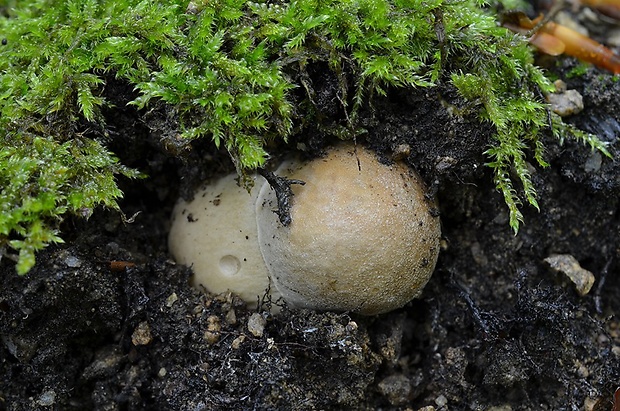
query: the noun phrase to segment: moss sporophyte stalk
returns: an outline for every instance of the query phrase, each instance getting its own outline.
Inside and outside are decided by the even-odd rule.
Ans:
[[[498,26],[490,4],[472,0],[389,1],[385,0],[260,2],[232,1],[195,1],[79,0],[58,2],[50,0],[14,0],[0,10],[0,130],[2,141],[0,152],[0,248],[3,255],[17,259],[17,271],[23,275],[35,264],[35,251],[60,240],[59,225],[66,214],[88,215],[99,205],[117,209],[121,193],[115,180],[120,176],[135,178],[141,174],[121,164],[106,146],[111,103],[104,97],[111,78],[135,90],[138,96],[125,102],[145,112],[159,104],[179,118],[181,137],[187,142],[204,137],[227,149],[241,175],[266,163],[266,142],[286,139],[293,132],[303,132],[304,120],[321,121],[313,106],[313,89],[306,70],[313,65],[325,66],[338,85],[344,119],[330,132],[345,139],[362,132],[358,116],[375,95],[385,95],[395,88],[415,90],[442,84],[455,87],[484,122],[492,123],[496,134],[490,147],[482,147],[494,172],[495,183],[510,209],[510,226],[516,231],[523,218],[519,209],[523,201],[537,207],[536,193],[526,166],[526,152],[531,152],[536,164],[546,167],[539,132],[549,126],[547,110],[538,95],[552,86],[533,62],[531,51],[523,37]],[[574,137],[609,155],[602,142],[594,136],[573,129],[553,117],[553,135]]]

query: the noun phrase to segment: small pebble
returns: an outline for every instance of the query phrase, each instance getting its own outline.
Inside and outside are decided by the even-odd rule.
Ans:
[[[458,163],[458,162],[459,161],[452,157],[446,156],[442,157],[437,157],[435,160],[435,168],[438,172],[442,172],[447,170],[451,168]]]
[[[402,405],[408,401],[412,390],[411,381],[405,376],[401,374],[395,374],[387,377],[378,383],[378,388],[382,395],[386,397],[391,404],[395,406]]]
[[[81,267],[82,263],[81,263],[80,259],[74,256],[67,256],[65,259],[65,263],[68,267],[73,268],[77,268]]]
[[[595,279],[594,275],[589,271],[582,268],[577,260],[572,255],[566,254],[555,254],[543,259],[550,267],[553,271],[562,273],[569,277],[574,284],[578,293],[582,296],[587,295],[594,283]]]
[[[439,395],[435,400],[435,404],[439,407],[444,407],[446,406],[448,402],[447,398],[443,395]]]
[[[266,324],[265,318],[261,314],[255,313],[249,317],[247,327],[249,332],[254,336],[259,338],[263,336],[264,332],[264,328]]]
[[[134,346],[143,346],[149,344],[152,340],[152,336],[149,324],[145,321],[142,321],[134,331],[132,335],[132,342]]]
[[[166,300],[166,304],[165,302],[166,307],[171,308],[173,305],[178,299],[178,297],[176,293],[174,291]]]
[[[599,399],[598,398],[586,397],[584,401],[583,410],[586,411],[594,411],[596,406],[599,401]]]
[[[218,341],[220,337],[221,325],[219,317],[214,315],[212,315],[207,318],[207,329],[204,334],[204,338],[206,342],[210,345],[214,344]]]
[[[230,309],[226,314],[225,318],[226,322],[230,325],[234,325],[237,323],[237,319],[235,310],[234,309]]]
[[[408,157],[411,153],[411,147],[407,144],[399,144],[394,148],[392,157],[394,161],[399,161],[404,159]]]
[[[578,375],[582,378],[588,378],[588,377],[590,373],[588,368],[578,360],[575,360],[575,368]]]
[[[231,348],[237,350],[245,340],[245,335],[240,335],[232,341],[231,346]]]
[[[352,333],[356,332],[358,328],[358,326],[356,322],[354,321],[350,321],[346,326],[345,328],[347,332]]]
[[[593,151],[589,156],[584,165],[584,171],[587,173],[597,172],[600,170],[602,163],[602,156],[600,152],[598,151]]]
[[[550,105],[552,111],[562,117],[577,114],[583,110],[584,108],[583,98],[579,92],[575,90],[566,90],[565,92],[559,93],[551,93],[546,96],[547,101]]]
[[[53,390],[49,390],[42,393],[37,400],[37,404],[44,407],[48,407],[54,405],[56,398],[56,394]]]
[[[110,346],[106,346],[102,348],[95,353],[95,358],[93,362],[85,368],[82,374],[82,378],[87,381],[97,379],[101,379],[116,374],[121,366],[125,356],[117,346],[112,345]]]

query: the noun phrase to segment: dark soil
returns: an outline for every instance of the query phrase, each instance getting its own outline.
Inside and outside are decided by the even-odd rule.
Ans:
[[[617,160],[608,159],[569,139],[562,144],[546,136],[548,169],[531,168],[539,197],[540,211],[524,206],[525,223],[516,237],[508,225],[508,214],[482,153],[491,139],[491,129],[472,118],[453,117],[441,101],[459,102],[452,90],[439,88],[408,95],[394,91],[367,112],[363,121],[369,133],[357,138],[387,159],[404,143],[412,150],[405,160],[419,171],[439,200],[443,230],[442,252],[434,275],[420,299],[395,312],[375,317],[287,310],[274,317],[262,312],[259,318],[232,295],[212,296],[188,287],[189,269],[175,264],[168,256],[166,242],[168,218],[178,194],[188,195],[201,180],[233,168],[224,152],[214,151],[208,142],[188,146],[175,141],[176,116],[159,109],[146,114],[126,109],[108,113],[116,131],[111,146],[124,162],[148,172],[149,180],[121,183],[127,196],[121,206],[128,218],[137,213],[134,223],[125,223],[116,212],[100,210],[88,221],[71,218],[64,223],[65,244],[50,247],[39,254],[37,266],[26,277],[18,277],[9,259],[0,261],[0,410],[328,410],[332,409],[433,410],[612,410],[612,394],[620,382],[620,161],[620,82],[592,67],[585,75],[566,82],[583,95],[586,109],[568,120],[608,141]],[[597,277],[592,291],[581,297],[567,276],[551,271],[542,260],[552,254],[570,254]],[[331,141],[318,128],[296,138],[287,146],[270,148],[275,155],[304,144],[310,155],[316,155]],[[317,82],[318,104],[334,102],[330,84]],[[122,83],[107,90],[120,102],[127,101]],[[263,330],[249,332],[249,318],[265,320]],[[569,70],[575,63],[568,59],[558,71]],[[337,117],[339,109],[326,107],[325,112]]]

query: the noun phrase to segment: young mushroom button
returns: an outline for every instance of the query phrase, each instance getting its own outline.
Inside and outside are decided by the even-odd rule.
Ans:
[[[374,153],[360,146],[342,145],[330,151],[326,157],[303,163],[292,160],[282,164],[275,174],[304,181],[305,185],[292,185],[291,223],[287,226],[281,224],[274,210],[276,206],[275,194],[269,185],[263,185],[257,199],[257,215],[259,245],[273,283],[289,305],[320,310],[351,311],[369,315],[387,312],[400,307],[419,295],[433,272],[438,255],[440,235],[440,221],[430,210],[437,206],[425,198],[425,188],[419,176],[402,163],[386,165],[379,162]]]
[[[263,181],[262,177],[256,177],[255,185],[249,194],[247,190],[237,184],[237,174],[231,174],[203,187],[195,193],[193,200],[189,203],[181,199],[173,209],[171,229],[169,235],[169,250],[177,262],[193,267],[194,275],[191,279],[192,285],[198,288],[202,286],[213,293],[234,292],[247,302],[250,308],[255,308],[259,299],[269,287],[269,277],[258,245],[255,209],[256,198]],[[272,293],[275,298],[279,297],[276,293]]]
[[[426,190],[419,176],[405,165],[398,163],[386,165],[379,162],[374,153],[359,146],[343,144],[331,150],[325,157],[306,162],[290,160],[282,164],[275,172],[277,176],[304,181],[305,185],[293,184],[291,188],[294,195],[290,199],[290,224],[284,226],[279,218],[277,197],[270,185],[258,178],[251,195],[235,185],[233,176],[226,177],[196,196],[192,203],[180,202],[175,209],[170,237],[170,250],[178,262],[193,266],[195,274],[194,284],[202,284],[212,292],[233,291],[252,304],[271,286],[272,299],[281,298],[291,306],[320,310],[349,311],[372,315],[395,310],[419,295],[433,272],[439,251],[440,223],[434,211],[436,204],[425,197]]]

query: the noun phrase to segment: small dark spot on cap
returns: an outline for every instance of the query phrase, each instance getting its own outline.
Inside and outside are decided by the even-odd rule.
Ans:
[[[191,222],[195,222],[198,221],[198,220],[194,218],[192,213],[189,213],[187,216],[187,221],[191,223]]]
[[[221,201],[221,199],[219,198],[215,198],[212,202],[214,206],[216,206],[220,205]]]

